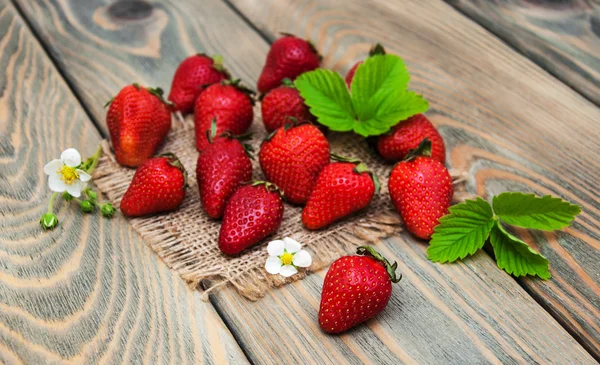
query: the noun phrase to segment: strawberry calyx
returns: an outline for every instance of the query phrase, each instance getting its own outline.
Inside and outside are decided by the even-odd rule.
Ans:
[[[283,79],[281,83],[282,86],[291,88],[295,88],[295,86],[292,80],[286,77],[286,78]]]
[[[357,254],[360,255],[368,256],[378,261],[384,265],[392,283],[398,283],[402,278],[402,273],[398,277],[396,276],[397,262],[391,263],[371,246],[361,246],[357,248]]]
[[[239,79],[229,79],[223,80],[221,81],[221,85],[229,86],[233,86],[234,87],[248,96],[253,106],[255,104],[255,100],[254,95],[255,97],[256,92],[250,88],[246,86],[241,83],[241,79],[237,78]]]
[[[182,189],[184,189],[189,186],[188,185],[188,176],[187,172],[185,168],[177,156],[173,153],[169,152],[165,152],[158,155],[156,157],[166,158],[168,164],[178,169],[182,172],[184,179],[184,185],[183,185]]]
[[[154,88],[147,88],[147,89],[150,93],[158,98],[161,102],[170,107],[174,107],[176,105],[170,101],[166,100],[164,97],[164,92],[162,88],[158,87]],[[133,84],[134,86],[138,84]],[[139,86],[138,89],[139,91]]]
[[[368,166],[364,163],[358,159],[354,158],[349,158],[334,154],[330,154],[332,159],[337,162],[343,162],[352,163],[356,165],[353,171],[358,174],[367,173],[369,174],[373,181],[375,186],[375,192],[378,193],[380,192],[381,186],[380,182],[376,174],[369,170]]]
[[[305,124],[312,124],[310,121],[306,120],[300,121],[296,118],[288,115],[287,119],[291,120],[290,121],[289,123],[285,123],[283,126],[276,129],[267,135],[268,136],[264,139],[263,143],[272,139],[275,135],[282,127],[284,131],[287,131],[292,128],[295,127]]]
[[[231,74],[228,69],[224,66],[224,58],[220,55],[214,55],[210,58],[212,58],[213,62],[212,68],[219,72],[223,73],[225,75],[226,79],[231,79]]]
[[[277,193],[283,200],[285,198],[284,195],[283,191],[275,184],[267,181],[257,180],[255,181],[249,182],[247,183],[251,186],[257,186],[264,185],[265,189],[269,192],[273,192]]]
[[[236,139],[241,142],[245,152],[252,161],[254,158],[252,154],[255,152],[253,147],[248,143],[243,143],[252,139],[253,133],[247,133],[239,135],[234,135],[231,131],[227,130],[217,135],[217,128],[216,117],[211,120],[211,128],[206,131],[206,136],[209,143],[213,143],[216,137],[226,138],[231,139]]]
[[[385,55],[386,53],[386,51],[384,47],[379,43],[375,43],[371,48],[369,52],[369,57],[371,57],[375,55]]]
[[[402,162],[407,162],[411,161],[420,156],[431,157],[431,152],[432,146],[431,142],[428,138],[424,138],[416,149],[411,149]]]

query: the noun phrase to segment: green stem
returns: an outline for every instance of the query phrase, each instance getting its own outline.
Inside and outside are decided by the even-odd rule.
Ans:
[[[86,172],[89,174],[91,174],[97,166],[99,161],[99,159],[102,153],[102,146],[99,146],[94,155],[92,157],[91,155],[92,162],[93,161],[91,166],[88,168]]]
[[[49,201],[48,208],[48,213],[52,213],[53,209],[53,204],[55,197],[60,193],[56,192],[54,193],[53,193]]]

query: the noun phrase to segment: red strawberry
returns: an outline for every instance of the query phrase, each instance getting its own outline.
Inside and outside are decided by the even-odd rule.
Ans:
[[[308,123],[296,126],[287,125],[276,130],[271,137],[262,144],[259,155],[260,164],[267,180],[276,184],[284,193],[287,200],[294,204],[304,204],[308,199],[319,174],[324,167],[329,164],[329,144],[323,133],[315,126]]]
[[[170,106],[162,97],[162,89],[147,89],[134,83],[125,87],[112,99],[105,105],[110,105],[106,118],[111,140],[117,161],[124,166],[136,167],[153,155],[168,133],[171,126],[171,117]]]
[[[300,96],[299,92],[293,85],[289,79],[284,79],[283,85],[271,90],[263,96],[261,104],[262,116],[263,122],[267,131],[271,132],[280,127],[290,122],[290,117],[300,121],[307,121],[313,119],[308,107],[304,103],[304,99]]]
[[[210,57],[203,54],[197,54],[187,58],[181,62],[174,74],[170,93],[168,99],[175,104],[175,109],[184,114],[192,113],[194,106],[194,102],[200,93],[208,86],[230,78],[228,71],[223,66],[222,61],[222,57],[218,56]]]
[[[199,156],[198,158],[196,171],[201,202],[207,214],[212,218],[218,219],[222,217],[227,200],[241,184],[251,180],[252,172],[252,167],[250,159],[246,153],[245,148],[239,140],[229,135],[224,138],[221,138],[211,142]]]
[[[447,214],[453,195],[453,185],[451,177],[445,166],[440,162],[430,157],[431,142],[425,139],[416,150],[407,156],[406,160],[398,163],[392,170],[388,184],[390,195],[393,203],[403,219],[407,230],[422,239],[430,239],[435,227],[439,222],[439,218]]]
[[[437,160],[443,164],[445,163],[445,145],[442,137],[430,121],[423,114],[418,114],[399,123],[391,129],[389,133],[379,136],[377,142],[377,149],[380,155],[385,159],[389,161],[399,161],[405,158],[410,150],[416,149],[424,138],[428,138],[431,142],[432,147],[431,152],[431,158]]]
[[[187,185],[187,174],[183,166],[177,157],[174,154],[166,153],[147,160],[141,165],[137,169],[130,185],[123,197],[120,204],[120,209],[125,216],[136,217],[157,213],[176,210],[182,203],[185,196],[185,189]]]
[[[357,249],[357,254],[362,256],[347,256],[339,258],[330,267],[326,275],[323,286],[319,314],[319,324],[324,331],[330,333],[339,333],[347,330],[375,316],[384,310],[390,299],[392,290],[392,283],[398,283],[402,276],[396,278],[397,263],[391,264],[370,246],[362,246]]]
[[[196,99],[194,113],[196,144],[197,149],[201,152],[208,146],[207,131],[211,129],[212,120],[216,118],[217,127],[216,131],[216,135],[220,135],[225,132],[228,131],[236,135],[244,134],[250,126],[253,120],[253,106],[254,102],[251,96],[253,92],[240,84],[240,79],[232,81],[223,81],[218,84],[211,85]]]
[[[271,183],[258,181],[252,184],[240,187],[227,202],[224,213],[218,241],[220,250],[227,255],[235,255],[256,244],[268,236],[276,232],[281,224],[284,208],[279,189]]]
[[[267,55],[266,62],[258,81],[258,88],[259,92],[264,93],[279,86],[284,78],[288,78],[293,81],[296,77],[305,72],[313,70],[319,67],[321,58],[314,46],[310,42],[289,34],[285,34],[273,43]]]
[[[358,61],[348,72],[345,78],[345,82],[346,82],[348,88],[351,88],[351,84],[355,74],[356,70],[364,61]],[[376,55],[384,55],[387,53],[386,52],[384,48],[381,44],[377,43],[371,47],[369,54],[369,57]]]
[[[302,213],[302,221],[305,227],[312,230],[324,228],[336,221],[362,209],[368,206],[379,186],[376,176],[369,172],[367,166],[354,159],[349,162],[337,162],[327,165],[320,173],[313,190]]]

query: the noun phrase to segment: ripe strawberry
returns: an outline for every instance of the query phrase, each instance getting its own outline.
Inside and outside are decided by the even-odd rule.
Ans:
[[[259,154],[260,164],[267,180],[273,182],[283,191],[286,198],[292,204],[304,204],[308,199],[319,174],[324,167],[329,164],[329,143],[323,134],[316,126],[309,124],[281,127],[274,132],[271,137],[262,144]]]
[[[212,218],[218,219],[222,217],[227,200],[241,184],[251,180],[252,172],[252,167],[250,159],[246,152],[245,146],[237,139],[230,135],[213,141],[212,138],[209,144],[199,156],[197,162],[196,175],[197,175],[200,198],[203,207],[208,215]]]
[[[431,142],[431,158],[437,160],[443,164],[445,163],[445,145],[442,137],[430,121],[422,114],[417,114],[399,123],[391,129],[389,133],[379,136],[377,142],[377,149],[380,155],[385,159],[389,161],[399,161],[405,158],[410,150],[416,149],[424,138],[428,138]]]
[[[276,232],[281,224],[284,208],[281,193],[276,186],[268,182],[260,181],[240,187],[228,201],[225,208],[222,225],[220,230],[218,242],[220,250],[227,255],[235,255],[256,244],[268,236]]]
[[[402,276],[396,278],[397,263],[392,264],[370,246],[362,246],[357,249],[357,254],[362,256],[344,256],[332,263],[326,275],[323,286],[319,314],[319,324],[324,331],[330,333],[339,333],[347,330],[373,317],[383,311],[390,299],[392,290],[392,284],[400,281]]]
[[[355,74],[356,70],[364,61],[358,61],[348,72],[345,78],[345,82],[346,82],[348,88],[351,88],[351,84]],[[387,53],[386,52],[384,48],[381,44],[377,43],[371,47],[369,54],[369,57],[376,55],[384,55]]]
[[[392,202],[402,217],[408,231],[423,239],[430,239],[435,227],[439,222],[439,218],[447,214],[453,195],[453,185],[451,177],[445,166],[437,160],[429,157],[431,149],[431,142],[425,139],[416,150],[410,153],[404,161],[398,163],[391,172],[388,186]]]
[[[168,99],[175,104],[175,109],[184,114],[192,113],[194,106],[194,102],[200,93],[208,86],[230,78],[230,73],[222,66],[223,59],[219,56],[210,57],[204,54],[197,54],[187,58],[180,63],[174,75]]]
[[[187,174],[183,166],[177,157],[171,153],[166,153],[147,160],[141,165],[137,169],[130,185],[123,197],[120,204],[120,209],[124,215],[132,217],[137,217],[151,214],[176,210],[182,203],[185,196],[185,189],[187,185]]]
[[[216,118],[217,127],[216,132],[216,136],[228,131],[236,135],[244,134],[250,126],[253,120],[253,106],[254,102],[251,96],[253,92],[240,84],[240,79],[232,81],[223,81],[218,84],[211,85],[196,99],[194,113],[196,144],[198,151],[201,152],[208,146],[207,131],[211,129],[212,120]]]
[[[379,183],[375,175],[370,172],[366,165],[356,160],[342,160],[343,162],[337,162],[327,165],[320,173],[313,190],[302,213],[302,221],[305,227],[312,230],[324,228],[336,221],[362,209],[368,206],[379,187]]]
[[[171,126],[171,116],[170,105],[162,98],[162,89],[144,88],[135,83],[125,87],[104,106],[109,106],[106,119],[112,143],[117,161],[124,166],[136,167],[153,155],[168,133]]]
[[[292,82],[287,78],[283,80],[283,85],[269,91],[262,98],[261,103],[262,117],[265,128],[269,133],[280,127],[290,122],[290,118],[294,118],[299,121],[307,121],[313,119],[308,107],[304,104],[304,100],[300,95],[298,90],[294,87]]]
[[[265,93],[279,86],[284,78],[288,78],[293,81],[296,77],[305,72],[313,70],[319,67],[321,57],[318,53],[313,44],[307,41],[290,34],[285,34],[273,43],[267,55],[266,63],[259,78],[257,87],[260,93]]]

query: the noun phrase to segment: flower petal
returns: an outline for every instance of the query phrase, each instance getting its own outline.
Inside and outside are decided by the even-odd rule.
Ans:
[[[56,173],[62,166],[63,165],[61,160],[60,159],[56,159],[51,161],[45,165],[43,170],[46,175],[51,175]]]
[[[298,271],[294,266],[290,265],[285,265],[281,267],[280,274],[285,277],[289,277],[297,273]]]
[[[282,264],[279,258],[277,257],[272,256],[267,259],[267,260],[265,264],[265,268],[268,273],[273,274],[279,274],[281,270],[282,266]]]
[[[90,175],[86,172],[82,170],[78,169],[76,171],[78,174],[82,182],[86,182],[90,180],[91,179],[91,175]]]
[[[271,241],[268,245],[267,250],[270,256],[281,256],[284,252],[285,245],[284,241],[280,240],[273,240],[275,241]]]
[[[55,192],[64,192],[66,189],[66,184],[61,180],[59,175],[55,173],[50,175],[49,174],[48,182],[50,190],[54,191]]]
[[[75,167],[80,165],[81,163],[81,156],[77,150],[73,148],[70,148],[62,152],[61,157],[62,162],[66,165],[71,167]]]
[[[79,180],[75,180],[71,185],[66,185],[66,189],[69,194],[76,198],[79,198],[81,195],[81,189],[82,191],[81,185]]]
[[[305,250],[300,250],[294,255],[293,262],[294,265],[300,267],[309,267],[312,263],[312,258],[309,252]]]
[[[291,253],[295,253],[301,250],[301,244],[295,240],[291,238],[287,237],[286,236],[283,240],[285,244],[285,248],[287,252]]]

